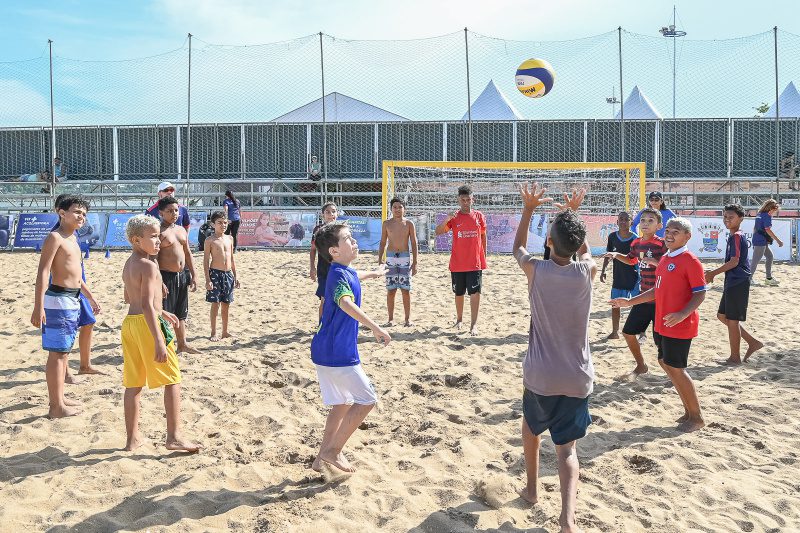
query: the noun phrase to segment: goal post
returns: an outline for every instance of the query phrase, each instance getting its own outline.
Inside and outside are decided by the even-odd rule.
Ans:
[[[428,219],[428,227],[436,226],[435,220],[457,208],[457,187],[466,184],[472,188],[475,199],[475,207],[497,221],[496,235],[507,240],[510,226],[516,227],[523,203],[517,189],[519,184],[536,182],[547,189],[547,194],[557,202],[563,200],[563,194],[577,188],[585,188],[587,192],[581,209],[590,231],[590,242],[596,250],[615,224],[617,214],[621,211],[637,210],[645,205],[645,162],[507,162],[407,161],[385,160],[382,169],[382,217],[385,221],[389,214],[389,201],[396,196],[408,204],[408,214]],[[538,231],[541,235],[541,228],[555,212],[555,207],[545,206],[539,211]],[[437,242],[437,249],[443,249],[444,243]]]

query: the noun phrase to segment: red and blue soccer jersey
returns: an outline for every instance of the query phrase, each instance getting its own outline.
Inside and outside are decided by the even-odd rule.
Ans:
[[[631,259],[639,259],[640,291],[644,292],[654,287],[656,279],[656,267],[651,266],[641,261],[644,257],[649,258],[659,259],[668,252],[663,238],[653,235],[650,239],[644,240],[640,238],[635,239],[630,247],[630,252],[626,255]]]
[[[750,264],[748,255],[749,245],[746,237],[742,231],[737,231],[729,235],[727,242],[725,257],[725,262],[730,261],[733,257],[738,257],[738,263],[734,268],[725,272],[724,288],[728,288],[749,280],[751,275]]]
[[[684,247],[674,255],[664,255],[655,271],[656,280],[655,285],[655,331],[665,337],[681,339],[690,339],[698,336],[699,314],[696,309],[683,321],[671,327],[664,326],[664,316],[683,310],[686,306],[694,293],[701,292],[706,290],[704,269],[698,258]]]

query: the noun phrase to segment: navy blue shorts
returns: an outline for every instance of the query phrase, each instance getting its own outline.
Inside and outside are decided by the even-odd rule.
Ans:
[[[324,298],[326,281],[326,277],[320,277],[318,276],[317,280],[318,286],[317,284],[316,296],[321,299]]]
[[[557,445],[563,445],[584,437],[591,422],[588,407],[588,398],[577,398],[560,395],[556,396],[541,396],[525,388],[523,396],[523,412],[526,423],[534,435],[539,435],[549,429],[553,443]]]
[[[212,303],[224,303],[229,304],[233,302],[234,298],[233,294],[235,281],[232,271],[223,271],[209,267],[209,275],[212,286],[212,290],[207,290],[206,301]]]
[[[91,307],[91,306],[82,292],[79,296],[80,304],[80,312],[78,322],[78,328],[88,325],[92,325],[96,323],[96,318]]]

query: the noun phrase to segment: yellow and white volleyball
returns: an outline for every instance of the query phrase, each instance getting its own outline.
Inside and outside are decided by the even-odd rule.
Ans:
[[[517,89],[524,95],[531,98],[539,98],[549,93],[553,86],[555,79],[555,73],[551,65],[546,60],[538,59],[528,59],[521,64],[517,69],[515,78]]]

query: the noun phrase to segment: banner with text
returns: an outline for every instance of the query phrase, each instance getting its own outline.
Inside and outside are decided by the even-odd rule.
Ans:
[[[379,247],[380,243],[382,228],[382,221],[378,218],[354,216],[341,216],[338,220],[346,220],[351,229],[352,234],[358,243],[359,250],[364,251],[377,251]]]
[[[11,240],[12,231],[14,218],[14,215],[0,215],[0,248],[7,248]]]
[[[81,249],[85,251],[88,248],[99,248],[103,246],[108,222],[108,215],[104,213],[88,212],[85,223],[78,231],[78,238]]]
[[[251,212],[243,211],[241,215],[241,220],[237,239],[239,247],[279,247],[283,248],[296,247],[310,247],[311,233],[318,220],[316,212],[279,211],[261,212]]]
[[[45,239],[59,219],[58,215],[54,213],[23,213],[18,216],[14,242],[14,248],[33,248],[40,247]]]
[[[722,217],[686,217],[691,220],[693,227],[693,233],[688,245],[690,250],[700,258],[719,259],[724,259],[726,244],[729,233],[722,221]],[[775,241],[770,247],[774,255],[775,260],[791,260],[792,252],[791,243],[792,221],[787,219],[777,219],[773,219],[772,231],[785,245],[781,247]],[[748,241],[752,242],[752,236],[754,225],[754,219],[746,218],[739,227],[746,235]],[[752,244],[749,251],[752,258]]]
[[[138,213],[115,213],[109,215],[106,233],[103,246],[106,247],[119,247],[128,248],[131,246],[127,239],[125,230],[128,220]]]

